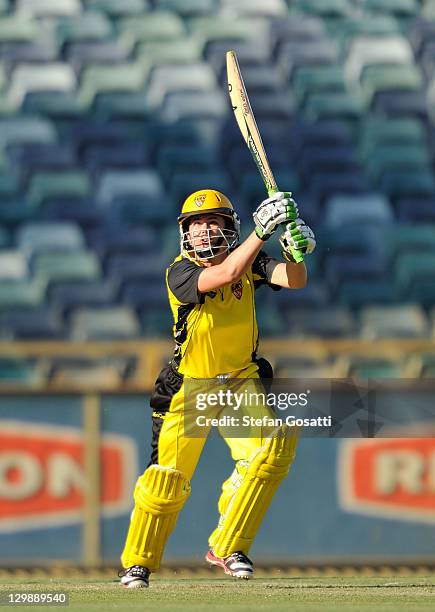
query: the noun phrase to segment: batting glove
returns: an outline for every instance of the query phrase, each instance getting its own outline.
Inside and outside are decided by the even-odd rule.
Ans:
[[[267,240],[273,233],[280,224],[295,220],[298,216],[298,209],[296,203],[291,196],[291,192],[277,192],[271,197],[265,200],[261,203],[253,214],[256,235],[263,241]]]
[[[285,232],[280,236],[280,243],[283,249],[282,255],[288,262],[296,262],[295,252],[306,254],[309,254],[313,252],[316,246],[316,242],[314,234],[310,227],[301,219],[297,218],[296,220],[289,223],[286,226]]]

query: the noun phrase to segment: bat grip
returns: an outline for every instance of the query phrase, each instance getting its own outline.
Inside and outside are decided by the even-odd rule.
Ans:
[[[296,262],[296,263],[300,263],[304,261],[304,258],[302,253],[297,251],[296,253],[292,253],[293,256]],[[268,189],[268,193],[269,197],[271,197],[280,190],[277,188],[270,188],[272,189]],[[285,227],[285,224],[282,224],[283,227]]]

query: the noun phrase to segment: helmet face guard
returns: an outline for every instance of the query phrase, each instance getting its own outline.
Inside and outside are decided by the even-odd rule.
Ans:
[[[239,233],[234,229],[218,228],[217,232],[209,228],[203,230],[190,232],[185,230],[180,225],[180,240],[181,251],[185,252],[191,257],[208,260],[228,252],[236,247],[239,241]],[[197,245],[196,242],[200,240],[206,244]]]

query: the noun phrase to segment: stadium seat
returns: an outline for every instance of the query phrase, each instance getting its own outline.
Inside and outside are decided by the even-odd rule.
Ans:
[[[146,169],[142,170],[114,170],[103,173],[96,193],[96,198],[98,203],[103,206],[108,206],[115,198],[124,197],[140,197],[146,200],[147,199],[155,200],[160,197],[163,202],[164,194],[163,185],[159,175],[154,169]]]
[[[408,304],[399,305],[370,306],[364,307],[360,315],[360,333],[361,337],[373,340],[381,338],[410,338],[427,337],[428,331],[428,322],[421,306]]]
[[[361,125],[359,137],[359,148],[364,159],[370,160],[371,157],[381,145],[389,145],[393,146],[400,145],[406,146],[407,145],[424,147],[427,139],[427,133],[422,122],[415,118],[411,117],[387,118],[374,115],[368,115]]]
[[[309,185],[310,193],[323,205],[327,199],[331,197],[331,193],[336,193],[338,197],[347,197],[343,194],[349,194],[352,198],[355,196],[369,195],[370,191],[370,185],[366,177],[361,171],[357,171],[331,172],[332,171],[323,172],[319,172],[311,177]],[[348,222],[354,222],[349,217]]]
[[[91,199],[85,198],[63,197],[58,198],[47,198],[38,210],[38,218],[42,221],[70,221],[84,228],[95,225],[103,222],[103,215],[101,210],[96,207],[95,202]]]
[[[186,37],[167,40],[153,40],[148,42],[138,43],[135,54],[136,60],[146,68],[146,72],[149,72],[152,67],[167,64],[173,65],[199,62],[202,58],[202,48],[200,42],[194,38]]]
[[[386,257],[393,259],[401,254],[408,252],[419,252],[423,258],[426,253],[435,253],[435,224],[424,224],[422,223],[413,225],[409,224],[397,224],[389,228],[384,230],[382,238],[382,249]]]
[[[308,94],[329,91],[339,92],[343,93],[346,88],[344,73],[342,66],[331,64],[332,65],[308,66],[301,66],[295,70],[293,74],[292,85],[299,100],[303,102]]]
[[[123,47],[118,41],[107,41],[81,41],[75,42],[65,45],[64,55],[69,64],[73,66],[76,72],[80,72],[85,66],[99,64],[108,64],[127,63],[129,56],[128,50]]]
[[[219,14],[195,17],[188,19],[188,29],[191,34],[205,45],[210,42],[215,41],[226,41],[230,42],[244,40],[261,40],[268,41],[270,35],[268,22],[261,18],[253,17],[240,17],[236,19],[232,17]]]
[[[133,360],[128,358],[128,356],[110,356],[106,358],[93,358],[84,356],[76,357],[59,357],[49,359],[49,383],[51,388],[57,388],[61,389],[70,388],[78,389],[89,388],[94,391],[96,387],[101,390],[116,390],[134,366]]]
[[[344,259],[342,254],[331,253],[326,259],[324,266],[324,277],[331,288],[336,288],[343,280],[378,279],[384,277],[386,272],[386,260],[382,258],[376,253],[369,253],[352,255],[348,255]]]
[[[261,0],[222,0],[221,5],[221,9],[222,13],[238,17],[243,15],[262,16],[272,17],[273,16],[284,16],[289,12],[285,0],[270,0],[266,3]]]
[[[217,91],[198,91],[194,92],[186,91],[178,91],[167,94],[159,110],[159,117],[163,122],[171,124],[187,118],[209,118],[222,119],[228,113],[228,101],[222,92]]]
[[[280,47],[277,60],[288,81],[292,80],[293,72],[299,67],[313,65],[336,65],[339,58],[339,54],[337,46],[331,39],[323,39],[321,40],[306,40],[286,41]]]
[[[395,199],[399,197],[428,196],[435,196],[435,182],[434,175],[431,169],[427,168],[420,168],[412,170],[398,170],[385,172],[381,178],[379,186],[384,193],[388,195],[391,199]]]
[[[435,272],[435,253],[427,253],[423,254],[414,252],[412,253],[404,253],[397,256],[394,267],[395,273],[396,283],[402,290],[404,297],[406,297],[411,284],[417,280],[425,278],[433,280]]]
[[[79,171],[70,171],[35,172],[32,176],[29,183],[28,194],[29,201],[36,205],[40,205],[45,199],[57,197],[86,197],[90,195],[91,191],[91,184],[88,176],[85,172]]]
[[[347,337],[353,335],[355,327],[355,322],[351,312],[347,307],[341,306],[322,306],[314,308],[308,308],[288,309],[287,316],[290,334],[296,337],[328,337],[332,338],[337,337]]]
[[[122,289],[120,297],[120,301],[136,308],[148,309],[149,311],[167,308],[169,311],[168,304],[168,299],[165,281],[163,274],[164,268],[160,272],[160,278],[157,277],[155,280],[147,279],[146,280],[136,279],[125,282]],[[169,334],[170,328],[167,329]]]
[[[33,310],[15,310],[4,311],[0,313],[0,336],[4,339],[8,338],[18,340],[34,340],[57,339],[62,339],[64,335],[63,324],[58,312],[45,308]]]
[[[271,303],[256,310],[258,329],[263,336],[278,337],[283,335],[288,335],[289,330],[284,316],[282,311],[277,307],[276,303]]]
[[[351,82],[356,83],[360,81],[361,75],[365,67],[375,64],[386,65],[392,65],[397,64],[402,65],[413,64],[413,55],[411,45],[405,37],[401,36],[384,38],[385,37],[376,37],[356,36],[351,42],[348,55],[345,64],[345,69],[347,77]]]
[[[320,16],[324,19],[331,17],[345,17],[349,11],[349,7],[346,0],[297,0],[296,4],[297,8],[308,13]]]
[[[11,146],[7,148],[7,156],[9,163],[20,168],[22,180],[26,182],[30,175],[38,170],[69,169],[76,167],[77,163],[75,153],[72,147],[66,143],[47,144],[31,143],[29,144],[25,143]]]
[[[380,115],[384,115],[392,117],[399,116],[412,116],[427,123],[428,119],[428,113],[431,113],[431,108],[428,109],[426,96],[423,91],[387,91],[383,92],[379,92],[375,98],[372,105],[372,111]]]
[[[419,9],[417,0],[363,0],[362,4],[362,8],[367,11],[371,12],[376,15],[386,13],[400,18],[407,17],[412,17],[416,15]]]
[[[216,77],[210,66],[203,62],[199,63],[168,66],[164,65],[155,67],[150,74],[147,89],[149,108],[156,110],[162,103],[166,95],[172,92],[192,90],[213,92],[216,88]]]
[[[346,145],[333,146],[323,145],[324,146],[305,147],[302,154],[298,160],[298,168],[305,181],[309,184],[312,175],[318,172],[354,172],[360,169],[353,147]]]
[[[79,96],[83,103],[91,104],[97,94],[109,92],[138,92],[144,90],[145,80],[145,69],[138,63],[127,62],[114,65],[98,65],[88,66],[83,70]]]
[[[392,279],[387,280],[383,278],[379,279],[373,278],[368,279],[359,279],[345,280],[339,284],[336,296],[338,303],[346,305],[353,309],[357,309],[364,305],[394,304],[399,300],[400,296],[396,288]]]
[[[89,171],[97,174],[106,169],[123,169],[142,168],[147,165],[148,157],[148,153],[146,145],[140,142],[131,142],[129,143],[115,145],[111,144],[106,144],[102,145],[98,144],[87,147],[83,153],[82,160]]]
[[[149,8],[150,3],[149,0],[122,0],[122,3],[117,0],[84,0],[86,9],[99,11],[103,12],[112,18],[115,19],[122,17],[135,16],[142,16]]]
[[[216,6],[216,0],[156,0],[156,8],[163,11],[174,12],[185,18],[194,16],[207,15],[213,13]]]
[[[386,197],[380,194],[360,195],[339,195],[329,198],[326,205],[325,223],[332,227],[339,227],[340,225],[361,223],[376,224],[380,224],[391,223],[394,218],[392,208]]]
[[[423,78],[419,68],[411,65],[385,66],[376,65],[367,67],[364,71],[361,80],[362,93],[367,107],[371,106],[376,98],[386,92],[402,92],[406,91],[417,92],[421,91],[423,87]]]
[[[363,103],[361,98],[354,94],[346,92],[326,92],[322,93],[313,93],[308,95],[303,106],[303,111],[308,120],[315,121],[326,119],[344,119],[352,121],[359,120],[363,113]]]
[[[182,202],[188,195],[194,191],[204,188],[204,185],[211,185],[216,189],[226,194],[230,193],[230,185],[227,173],[220,170],[210,170],[202,172],[199,176],[197,172],[180,170],[174,173],[168,185],[169,192],[174,202]]]
[[[422,222],[435,223],[435,202],[434,198],[429,196],[429,197],[416,198],[411,197],[397,198],[396,205],[397,217],[399,221],[406,222],[411,222],[418,223]]]
[[[366,163],[366,167],[367,171],[374,181],[377,183],[385,172],[394,171],[402,171],[410,172],[423,170],[430,172],[430,167],[431,163],[430,154],[425,145],[398,144],[392,145],[380,145],[373,150]]]
[[[120,19],[117,22],[117,27],[121,42],[132,48],[136,43],[150,41],[172,40],[185,36],[185,26],[181,17],[174,13],[169,11],[160,11],[156,10],[152,12],[138,16],[133,16]]]
[[[70,324],[70,331],[71,339],[78,341],[101,340],[129,339],[137,337],[140,333],[140,324],[133,310],[126,306],[112,306],[114,307],[90,308],[79,308],[72,313]]]
[[[57,282],[49,291],[48,296],[49,303],[65,313],[69,313],[73,309],[83,306],[87,306],[92,307],[113,305],[116,301],[118,290],[118,283],[111,280],[80,280],[76,281]]]
[[[98,279],[101,275],[100,264],[94,253],[89,251],[74,251],[70,252],[43,253],[35,255],[32,262],[32,266],[35,278],[46,283],[77,280],[87,280]]]
[[[161,279],[163,273],[168,262],[162,255],[152,257],[148,254],[124,253],[111,254],[107,259],[106,268],[106,274],[108,278],[114,281],[124,281],[134,279],[146,279],[150,280]],[[177,245],[179,245],[179,233],[178,235]],[[176,229],[178,233],[178,227]]]
[[[346,55],[353,38],[362,36],[367,37],[372,36],[376,38],[383,37],[383,38],[400,35],[401,31],[400,25],[397,19],[393,16],[384,14],[376,15],[361,13],[351,14],[341,21],[340,28],[335,32],[335,36],[340,40],[341,46]]]
[[[38,280],[27,281],[29,280],[18,281],[14,280],[12,281],[6,280],[0,282],[0,310],[25,309],[34,309],[40,307],[44,303],[45,287],[45,283]]]
[[[27,277],[29,272],[26,257],[20,250],[2,249],[0,252],[0,281],[9,280],[23,280]]]
[[[105,14],[97,11],[89,11],[73,16],[61,17],[57,22],[56,34],[59,45],[79,41],[90,41],[107,40],[111,38],[113,34],[113,30],[111,22]]]
[[[403,297],[421,305],[422,307],[426,308],[435,307],[435,285],[433,281],[433,276],[429,274],[420,278],[418,277],[414,280],[411,285],[404,294]]]
[[[18,14],[22,13],[26,15],[31,15],[35,17],[58,17],[64,15],[74,15],[80,13],[82,9],[80,0],[57,0],[54,2],[51,0],[17,0],[16,5],[16,13]]]
[[[167,145],[163,145],[158,152],[156,160],[156,166],[163,180],[166,181],[177,171],[183,169],[197,169],[199,173],[203,170],[213,170],[218,163],[217,152],[214,148],[206,146],[199,146]]]
[[[46,223],[36,222],[22,225],[18,230],[16,236],[16,242],[20,249],[29,256],[39,252],[53,250],[63,250],[67,251],[74,250],[81,250],[84,246],[84,241],[82,233],[79,227],[72,223],[65,222],[57,223]]]
[[[26,96],[21,107],[23,114],[34,115],[42,115],[56,120],[69,119],[73,119],[84,116],[88,111],[87,103],[79,98],[76,92],[29,92]]]
[[[18,43],[29,42],[33,42],[37,40],[40,34],[38,23],[36,20],[32,20],[29,16],[25,15],[9,14],[0,18],[0,44],[11,42]]]
[[[140,311],[139,316],[141,322],[143,335],[147,338],[160,337],[167,338],[172,329],[173,323],[173,319],[168,307],[161,309],[152,309],[154,310],[145,309]]]
[[[57,142],[57,133],[54,124],[48,119],[36,117],[10,117],[6,119],[0,119],[0,148],[5,148],[11,145],[23,143],[43,143],[49,144]]]
[[[6,227],[4,227],[0,225],[0,249],[4,249],[10,246],[11,241],[11,237],[9,232]],[[0,209],[1,211],[1,206]]]

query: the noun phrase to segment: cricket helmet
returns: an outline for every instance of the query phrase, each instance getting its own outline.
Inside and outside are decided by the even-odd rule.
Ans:
[[[240,239],[240,220],[230,200],[222,193],[216,190],[210,189],[196,191],[188,196],[184,202],[178,220],[180,231],[180,241],[181,251],[186,251],[190,254],[196,255],[202,259],[210,259],[218,255],[231,250],[236,247]],[[219,230],[221,234],[217,237],[211,237],[208,229],[208,247],[200,249],[191,244],[191,238],[187,230],[188,220],[192,217],[207,214],[215,214],[224,217],[226,221],[225,228]]]

